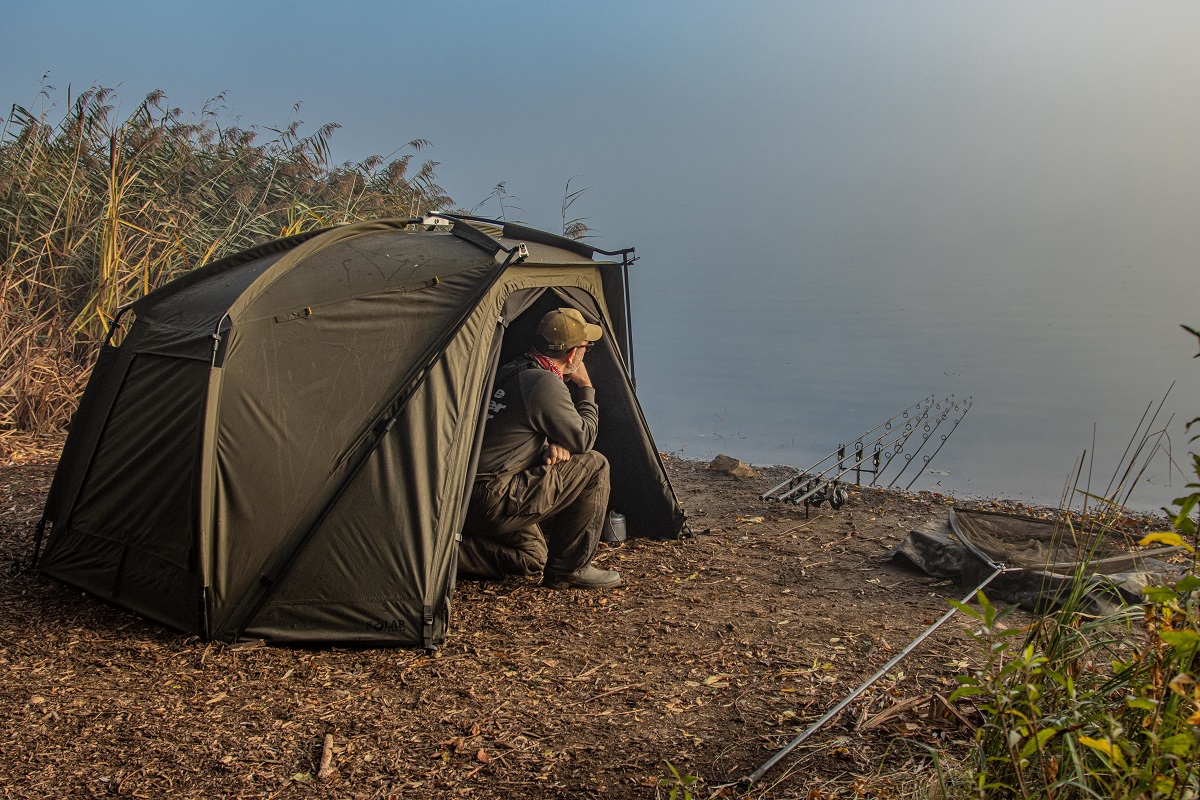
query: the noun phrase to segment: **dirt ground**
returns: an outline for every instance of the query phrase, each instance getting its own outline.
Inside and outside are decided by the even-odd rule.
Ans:
[[[621,569],[626,585],[610,592],[545,591],[531,579],[459,583],[450,637],[434,657],[415,650],[298,649],[200,642],[106,605],[24,567],[54,467],[51,448],[0,470],[0,564],[0,713],[7,722],[0,736],[0,797],[11,798],[82,797],[469,798],[668,797],[676,770],[699,798],[721,794],[719,786],[748,775],[877,670],[960,598],[962,590],[884,558],[908,530],[945,513],[950,498],[857,489],[839,511],[763,502],[758,495],[788,475],[777,467],[744,479],[713,472],[700,463],[667,458],[670,477],[697,535],[689,539],[601,545],[600,565]],[[979,656],[961,614],[939,630],[852,705],[784,759],[747,793],[753,798],[913,797],[932,777],[931,751],[961,758],[971,733],[938,699]]]

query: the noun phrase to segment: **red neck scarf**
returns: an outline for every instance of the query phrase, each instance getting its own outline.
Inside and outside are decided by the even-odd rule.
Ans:
[[[524,356],[532,359],[542,368],[550,371],[561,379],[566,381],[566,377],[562,372],[560,367],[549,357],[535,350],[530,349]]]

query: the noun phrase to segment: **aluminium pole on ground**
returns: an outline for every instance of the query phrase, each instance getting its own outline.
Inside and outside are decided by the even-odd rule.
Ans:
[[[958,609],[953,607],[862,684],[807,729],[789,743],[752,773],[731,784],[725,784],[722,788],[735,785],[744,790],[748,790],[755,784],[773,767],[810,736],[815,733],[904,658],[922,642],[955,614]],[[966,604],[999,575],[1019,571],[1021,569],[997,564],[987,559],[988,564],[993,567],[993,572],[965,597],[961,603]]]

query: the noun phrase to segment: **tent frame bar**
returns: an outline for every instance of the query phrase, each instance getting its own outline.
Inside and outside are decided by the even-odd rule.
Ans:
[[[624,294],[625,318],[625,340],[628,357],[628,367],[631,384],[636,392],[636,378],[634,362],[631,303],[629,276],[629,268],[638,258],[634,253],[634,248],[630,248],[619,252],[622,256],[622,274]],[[614,255],[619,253],[605,253],[607,255]]]

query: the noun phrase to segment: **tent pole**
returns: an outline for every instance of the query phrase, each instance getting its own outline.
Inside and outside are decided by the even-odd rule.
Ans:
[[[636,378],[634,362],[634,352],[632,328],[632,319],[629,274],[629,268],[636,256],[632,260],[629,255],[634,251],[630,250],[622,253],[622,265],[625,307],[625,335],[629,361],[629,369],[631,384],[636,392]]]

